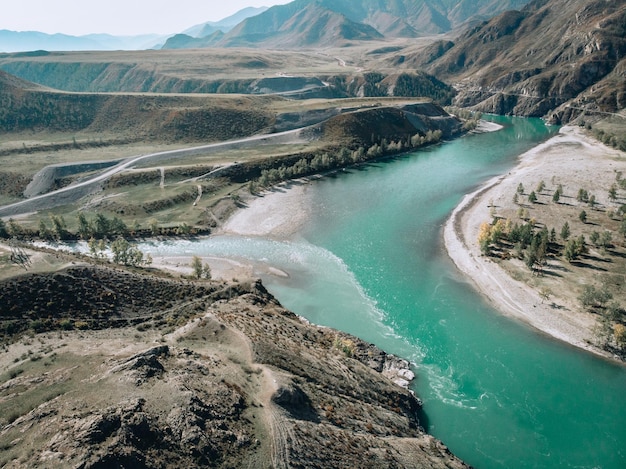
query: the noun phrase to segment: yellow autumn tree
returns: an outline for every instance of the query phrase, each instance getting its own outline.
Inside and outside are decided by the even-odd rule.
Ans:
[[[489,254],[489,250],[491,242],[492,236],[492,227],[488,222],[483,222],[480,226],[479,230],[478,241],[481,251],[485,254]]]

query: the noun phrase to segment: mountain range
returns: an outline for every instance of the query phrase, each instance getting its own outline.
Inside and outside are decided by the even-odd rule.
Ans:
[[[164,42],[168,36],[154,34],[131,36],[115,36],[107,34],[93,34],[81,36],[75,36],[64,34],[50,34],[34,31],[22,31],[0,30],[0,51],[9,53],[39,50],[56,51],[87,51],[92,50],[96,51],[115,50],[140,50],[152,48],[156,45]]]
[[[219,23],[203,23],[186,31],[203,37],[180,34],[168,40],[166,47],[247,46],[247,50],[222,47],[186,53],[193,61],[193,73],[166,66],[165,51],[142,52],[132,56],[90,54],[88,59],[67,53],[60,56],[53,53],[3,54],[0,58],[0,68],[27,80],[70,91],[214,92],[225,93],[258,92],[253,85],[258,79],[286,82],[285,69],[293,82],[297,80],[302,63],[291,71],[292,63],[306,55],[307,79],[323,83],[324,96],[412,96],[425,86],[397,87],[397,78],[408,76],[415,82],[416,70],[430,83],[434,83],[433,77],[453,85],[456,91],[455,105],[493,113],[545,117],[555,122],[570,122],[582,115],[612,116],[626,108],[626,0],[511,0],[507,2],[451,0],[365,0],[358,2],[343,0],[298,0],[264,10],[249,9]],[[519,9],[507,10],[487,19],[480,20],[487,12],[524,3]],[[438,91],[431,96],[442,96],[449,100],[451,93]],[[271,51],[267,49],[294,49],[300,44],[298,51]],[[455,33],[432,35],[455,27]],[[324,61],[339,63],[340,67],[324,66]],[[352,42],[360,47],[347,47]]]
[[[75,36],[64,34],[50,34],[34,31],[20,31],[0,30],[0,51],[9,53],[14,52],[22,52],[39,50],[54,51],[91,51],[159,49],[171,35],[153,34],[130,36],[117,36],[106,34],[92,34],[81,36]],[[221,33],[229,31],[239,23],[251,16],[257,15],[265,11],[268,7],[247,7],[236,13],[217,22],[206,22],[190,27],[180,34],[187,38],[201,38],[219,31]]]
[[[234,47],[297,48],[306,47],[321,47],[340,44],[357,40],[378,40],[384,38],[412,38],[449,32],[477,21],[487,19],[500,12],[525,5],[529,0],[372,0],[353,1],[347,0],[297,0],[287,4],[275,6],[257,15],[247,18],[230,30],[212,31],[200,38],[189,35],[177,35],[166,42],[163,48]]]
[[[271,7],[247,8],[217,22],[205,22],[191,27],[173,36],[161,35],[146,35],[121,37],[104,34],[77,36],[62,34],[49,34],[33,31],[22,32],[5,30],[0,31],[0,51],[9,53],[38,50],[54,51],[117,50],[170,49],[216,47],[257,47],[287,49],[333,46],[358,40],[379,40],[383,38],[414,38],[450,32],[489,18],[498,13],[511,9],[521,8],[531,0],[364,0],[357,2],[349,0],[296,0],[288,4]]]
[[[403,56],[403,64],[425,70],[441,79],[457,83],[458,94],[456,101],[459,106],[472,106],[486,112],[543,117],[550,113],[556,122],[568,121],[582,113],[615,113],[626,107],[626,0],[534,0],[521,10],[506,12],[469,30],[453,42],[440,41],[412,55]],[[398,63],[398,56],[388,58],[388,64]]]

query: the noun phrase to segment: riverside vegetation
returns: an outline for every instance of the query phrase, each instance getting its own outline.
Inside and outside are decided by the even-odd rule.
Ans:
[[[94,257],[81,257],[20,245],[0,246],[0,306],[4,334],[0,367],[0,464],[20,467],[73,465],[82,467],[131,466],[331,467],[464,467],[442,444],[421,431],[420,401],[379,373],[391,359],[384,352],[339,332],[309,326],[281,307],[257,281],[212,281],[203,265],[192,260],[194,278],[177,278],[154,269],[129,241],[137,237],[209,233],[254,193],[279,181],[387,156],[462,133],[461,123],[417,95],[486,112],[544,117],[555,123],[582,122],[615,148],[623,144],[623,76],[624,39],[622,2],[548,0],[530,3],[523,11],[505,13],[458,34],[454,41],[399,39],[397,44],[323,36],[311,51],[210,51],[83,54],[38,52],[0,56],[2,68],[21,75],[22,80],[0,71],[0,164],[0,204],[6,205],[78,183],[127,157],[204,143],[309,127],[287,142],[235,147],[179,161],[144,162],[111,177],[93,192],[33,209],[7,213],[1,234],[8,239],[88,240]],[[512,208],[495,204],[485,252],[503,258],[513,275],[542,290],[545,300],[572,292],[601,318],[600,343],[616,353],[622,353],[624,272],[619,270],[625,258],[619,223],[620,177],[610,203],[595,188],[560,184],[557,174],[547,195],[547,184],[520,191]],[[572,207],[563,226],[547,226],[555,217],[541,209],[564,209],[566,200]],[[47,86],[88,86],[66,94],[23,81],[28,77]],[[195,95],[191,92],[265,93],[269,95]],[[100,259],[108,245],[118,266]],[[529,246],[516,248],[507,236],[524,238]],[[572,202],[577,189],[588,190],[579,201]],[[454,84],[455,88],[420,70],[424,69]],[[502,220],[521,218],[518,229]],[[321,28],[325,35],[345,28]]]
[[[490,204],[492,220],[481,225],[477,240],[483,254],[499,260],[513,276],[537,287],[544,301],[549,301],[555,296],[574,294],[578,301],[578,307],[597,316],[596,337],[597,345],[619,357],[626,359],[626,182],[621,171],[616,171],[614,180],[606,187],[594,187],[594,193],[583,187],[569,187],[559,182],[559,176],[555,175],[548,184],[542,179],[529,186],[531,181],[520,182],[511,197],[511,203],[498,206],[491,200]],[[559,278],[552,288],[544,278]],[[524,276],[523,265],[530,272],[531,277]]]

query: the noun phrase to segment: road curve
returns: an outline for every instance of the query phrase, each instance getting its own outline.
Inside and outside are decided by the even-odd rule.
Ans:
[[[94,192],[100,188],[102,183],[114,175],[139,163],[151,160],[156,161],[175,158],[182,158],[201,154],[209,150],[260,143],[281,143],[281,140],[287,141],[290,137],[297,135],[304,129],[300,128],[272,134],[264,134],[240,139],[188,148],[152,153],[128,158],[101,173],[90,178],[51,192],[35,196],[26,200],[0,207],[0,217],[8,217],[48,209],[62,205],[72,203],[89,194]]]

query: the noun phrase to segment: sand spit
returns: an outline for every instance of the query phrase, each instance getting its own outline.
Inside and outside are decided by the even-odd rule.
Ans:
[[[495,261],[481,254],[477,239],[481,223],[491,220],[490,207],[493,203],[499,207],[513,204],[512,195],[521,181],[537,181],[556,174],[564,185],[576,186],[581,178],[588,180],[590,174],[601,176],[597,166],[599,158],[605,158],[607,153],[617,153],[586,136],[580,128],[564,127],[557,136],[521,155],[518,166],[507,174],[493,179],[472,194],[466,195],[460,205],[453,211],[444,228],[444,240],[449,255],[462,273],[469,277],[477,289],[502,313],[518,319],[551,336],[575,346],[605,356],[609,355],[594,345],[593,329],[596,323],[595,317],[589,313],[579,311],[575,295],[564,295],[549,301],[542,300],[538,291],[528,285],[513,278]],[[613,168],[605,168],[604,177],[613,178]]]

